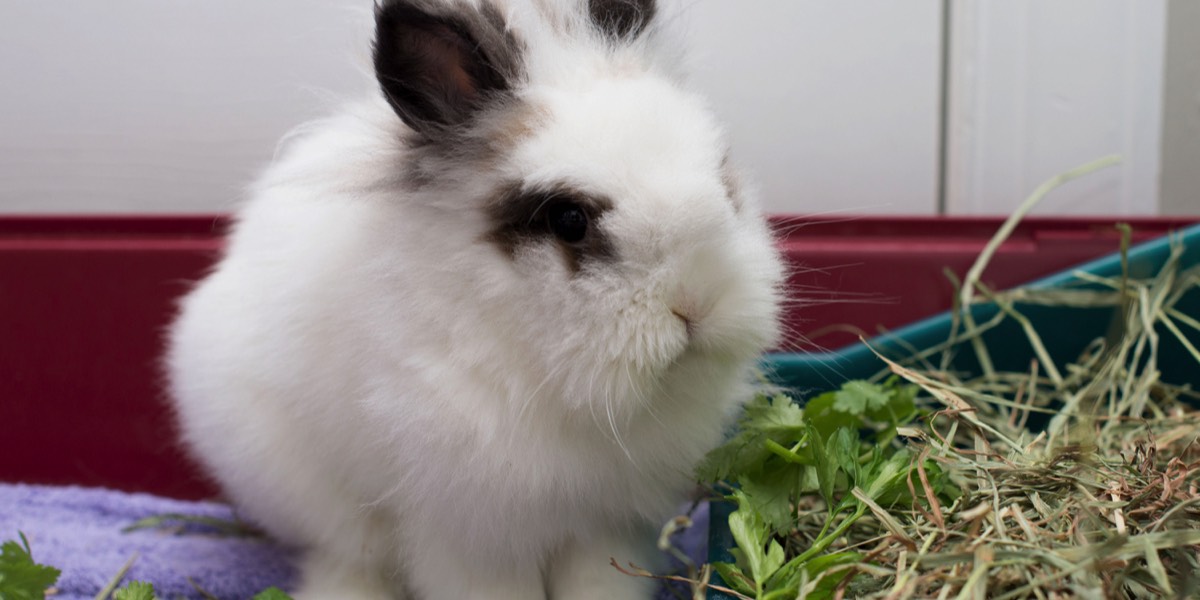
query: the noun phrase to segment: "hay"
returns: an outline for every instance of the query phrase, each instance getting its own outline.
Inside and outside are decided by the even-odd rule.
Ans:
[[[740,466],[710,469],[708,478],[738,482],[741,489],[717,487],[740,505],[730,520],[741,547],[737,565],[706,565],[692,576],[694,598],[703,591],[713,568],[725,578],[724,593],[741,598],[994,598],[1003,599],[1200,597],[1200,418],[1194,389],[1162,381],[1158,363],[1161,337],[1176,338],[1200,370],[1200,352],[1184,333],[1200,331],[1200,319],[1176,308],[1183,295],[1200,287],[1200,266],[1181,267],[1182,245],[1175,239],[1165,265],[1156,276],[1139,281],[1126,272],[1112,278],[1076,273],[1087,288],[990,290],[980,280],[991,252],[985,251],[961,285],[951,339],[898,362],[885,359],[887,372],[920,388],[913,419],[874,423],[883,444],[846,445],[852,457],[838,471],[825,468],[830,443],[815,433],[813,408],[772,417],[775,429],[740,436],[709,458],[714,462]],[[1028,306],[1114,307],[1118,316],[1107,336],[1095,340],[1069,365],[1055,364],[1033,322],[1021,312]],[[793,477],[780,469],[780,456],[795,467],[797,483],[788,489],[791,523],[785,527],[773,525],[778,517],[754,513],[761,473],[746,476],[746,457],[758,444],[778,477]],[[1007,320],[1019,324],[1033,351],[1027,372],[997,371],[990,357],[1005,349],[987,347],[983,335]],[[871,469],[898,456],[908,465],[900,475],[908,492],[887,505],[874,477],[895,477]],[[982,373],[968,376],[952,369],[956,352],[974,351]],[[1000,311],[987,322],[976,323],[968,306],[978,302],[994,302]],[[1113,162],[1105,159],[1056,178],[1058,183]],[[987,247],[994,251],[1022,215],[1019,211]],[[1021,209],[1027,211],[1057,183],[1047,183]],[[760,399],[754,411],[784,410]],[[1036,433],[1027,426],[1038,419],[1044,424]],[[788,552],[775,556],[775,545]]]

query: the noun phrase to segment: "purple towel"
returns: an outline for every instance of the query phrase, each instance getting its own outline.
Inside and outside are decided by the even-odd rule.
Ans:
[[[161,598],[202,598],[187,578],[220,599],[244,599],[272,585],[291,590],[296,578],[292,564],[293,554],[262,538],[221,537],[201,531],[181,535],[166,531],[142,530],[123,534],[121,530],[142,518],[169,513],[232,519],[232,513],[228,506],[206,502],[188,502],[141,494],[132,494],[100,489],[0,484],[0,539],[15,539],[19,530],[27,536],[34,560],[61,569],[54,600],[91,600],[133,555],[138,555],[126,579],[152,582]]]
[[[144,530],[122,533],[122,529],[143,518],[170,513],[232,519],[230,507],[212,502],[188,502],[146,495],[87,488],[0,484],[0,542],[17,538],[19,530],[27,536],[35,561],[62,569],[53,600],[91,600],[133,555],[138,556],[124,581],[137,580],[152,582],[161,598],[203,598],[187,579],[222,600],[244,600],[273,585],[291,592],[296,582],[295,553],[262,538],[222,537],[198,528],[181,534],[172,531]],[[697,561],[703,558],[707,528],[707,506],[703,506],[693,515],[696,525],[678,536],[676,543]],[[664,589],[658,596],[663,599],[680,597]]]

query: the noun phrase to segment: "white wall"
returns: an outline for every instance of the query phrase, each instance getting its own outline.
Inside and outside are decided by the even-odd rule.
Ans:
[[[753,3],[716,0],[704,0],[696,3],[685,21],[690,23],[696,79],[728,122],[739,158],[757,174],[767,208],[777,212],[851,211],[881,213],[935,213],[938,178],[941,0],[882,2],[878,0],[759,0]]]
[[[1055,192],[1038,210],[1043,213],[1098,214],[1152,214],[1158,210],[1165,24],[1165,0],[961,0],[954,3],[952,12],[947,202],[950,213],[1008,213],[1041,182],[1061,172],[1104,155],[1122,154],[1123,165],[1087,177]]]
[[[106,0],[102,2],[16,0],[0,2],[0,191],[0,212],[177,212],[226,210],[255,172],[271,158],[277,139],[292,126],[325,112],[332,98],[366,89],[359,70],[366,62],[371,0],[203,0]]]
[[[278,139],[293,126],[327,111],[340,98],[356,97],[372,84],[367,75],[371,0],[106,0],[102,2],[10,0],[0,6],[0,212],[187,212],[227,210],[254,173],[270,159]],[[939,0],[888,3],[869,0],[685,0],[690,9],[675,24],[688,32],[694,49],[698,85],[710,92],[717,110],[728,119],[740,162],[756,173],[771,210],[801,212],[855,209],[877,212],[932,212],[936,179]]]
[[[948,161],[942,174],[938,156],[942,0],[757,0],[664,0],[688,7],[672,24],[689,38],[695,81],[728,122],[739,161],[757,176],[767,207],[774,212],[936,213],[939,184],[944,174],[947,207],[951,213],[1006,213],[1043,179],[1102,154],[1123,153],[1127,163],[1059,191],[1041,211],[1064,213],[1154,213],[1158,204],[1161,142],[1179,149],[1195,141],[1161,137],[1166,0],[952,0]],[[372,0],[107,0],[103,2],[12,0],[0,4],[0,212],[202,212],[227,210],[289,129],[371,89],[368,49]],[[1179,114],[1192,116],[1188,98],[1184,97]]]

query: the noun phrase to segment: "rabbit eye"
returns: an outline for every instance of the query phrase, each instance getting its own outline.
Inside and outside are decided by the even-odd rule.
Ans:
[[[569,202],[563,202],[550,206],[546,213],[546,220],[549,230],[562,241],[571,244],[581,242],[587,234],[589,219],[587,214],[583,208],[577,204]]]
[[[498,190],[496,197],[486,208],[493,226],[485,239],[494,243],[511,259],[517,260],[528,256],[518,251],[523,247],[539,247],[549,244],[562,255],[571,274],[580,273],[587,265],[613,262],[619,257],[616,247],[603,226],[605,215],[614,208],[614,203],[606,196],[587,192],[567,183],[531,185],[515,182]]]

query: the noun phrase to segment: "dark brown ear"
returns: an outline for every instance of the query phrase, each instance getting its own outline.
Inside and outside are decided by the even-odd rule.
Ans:
[[[639,36],[655,16],[657,9],[656,0],[588,0],[588,6],[591,19],[596,26],[604,33],[614,39],[625,40],[633,39]]]
[[[385,0],[376,9],[376,37],[374,47],[374,65],[377,78],[389,103],[403,121],[426,138],[436,139],[448,130],[465,123],[488,104],[499,100],[515,86],[521,74],[521,46],[508,30],[502,14],[490,2],[482,2],[478,9],[459,2],[408,0]]]

